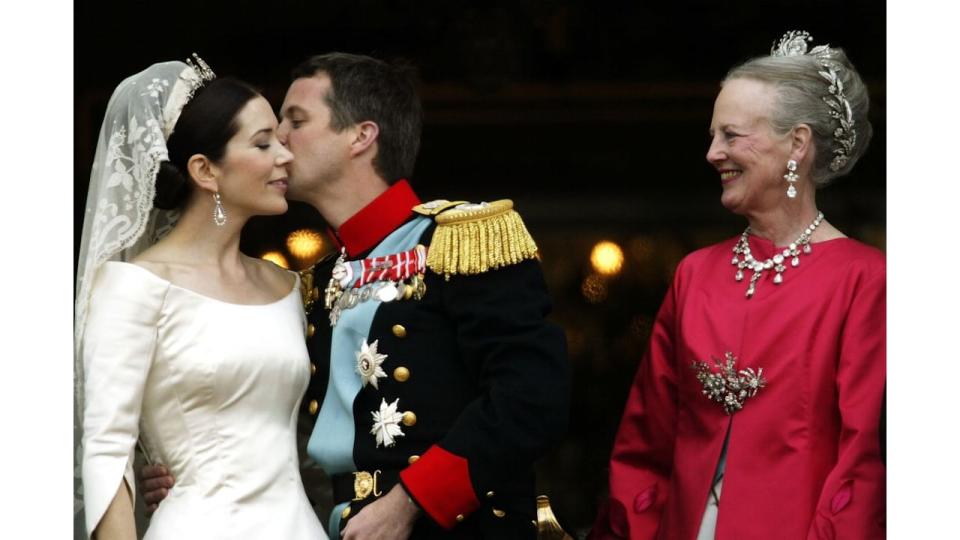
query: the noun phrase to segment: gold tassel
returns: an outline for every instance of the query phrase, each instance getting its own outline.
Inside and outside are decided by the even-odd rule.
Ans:
[[[474,275],[537,257],[537,247],[518,213],[513,210],[513,203],[509,200],[498,200],[483,206],[477,205],[443,212],[436,217],[437,225],[428,251],[427,266],[436,273],[443,274],[448,280],[451,275]]]

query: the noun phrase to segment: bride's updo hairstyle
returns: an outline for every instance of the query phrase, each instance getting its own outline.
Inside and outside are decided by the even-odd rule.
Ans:
[[[188,177],[187,162],[192,155],[201,154],[214,162],[219,162],[224,157],[227,143],[237,132],[239,128],[237,117],[246,104],[260,94],[246,83],[232,78],[217,78],[199,89],[194,96],[184,107],[167,142],[169,160],[161,162],[157,175],[154,207],[167,210],[180,208],[186,201],[193,187]]]

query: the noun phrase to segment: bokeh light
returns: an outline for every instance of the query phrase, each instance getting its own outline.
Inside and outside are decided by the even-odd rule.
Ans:
[[[608,291],[606,283],[602,276],[595,274],[589,274],[583,281],[581,285],[581,291],[585,299],[591,303],[596,304],[601,302],[607,298]]]
[[[324,242],[321,234],[311,229],[300,229],[294,231],[289,234],[286,240],[286,246],[289,252],[300,261],[308,265],[313,263],[321,253],[324,247]]]
[[[269,261],[273,263],[286,269],[290,269],[289,263],[284,255],[278,251],[271,251],[261,255],[261,259]]]
[[[622,250],[619,245],[611,241],[601,241],[593,247],[590,258],[591,263],[595,271],[604,275],[613,275],[619,273],[623,265],[624,255]]]

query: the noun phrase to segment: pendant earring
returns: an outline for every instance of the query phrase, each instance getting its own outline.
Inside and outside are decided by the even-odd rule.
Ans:
[[[213,219],[214,223],[218,226],[224,226],[226,222],[226,214],[221,201],[221,197],[218,192],[214,192],[215,207],[213,213]]]
[[[789,186],[786,193],[788,197],[792,199],[796,197],[797,191],[794,184],[800,178],[796,173],[797,167],[797,163],[794,159],[787,160],[787,168],[788,172],[782,177],[788,182]]]

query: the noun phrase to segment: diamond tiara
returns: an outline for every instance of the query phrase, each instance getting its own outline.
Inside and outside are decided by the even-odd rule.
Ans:
[[[206,62],[195,53],[193,53],[192,58],[188,58],[184,61],[195,71],[199,79],[199,86],[203,86],[207,82],[214,80],[216,75]]]
[[[171,90],[171,95],[163,109],[163,134],[166,139],[171,135],[183,109],[189,101],[193,98],[194,94],[208,82],[215,79],[216,75],[206,62],[193,52],[192,58],[188,58],[184,61],[190,69],[183,69]]]
[[[836,144],[833,150],[834,156],[829,168],[835,172],[844,167],[848,161],[856,142],[856,130],[851,107],[844,93],[843,83],[838,73],[844,68],[835,58],[835,51],[827,45],[819,45],[808,51],[808,43],[814,41],[808,32],[794,30],[786,33],[771,47],[771,56],[777,57],[810,55],[816,58],[822,68],[818,73],[827,81],[829,94],[821,97],[829,108],[829,115],[838,121],[839,125],[833,133]]]

